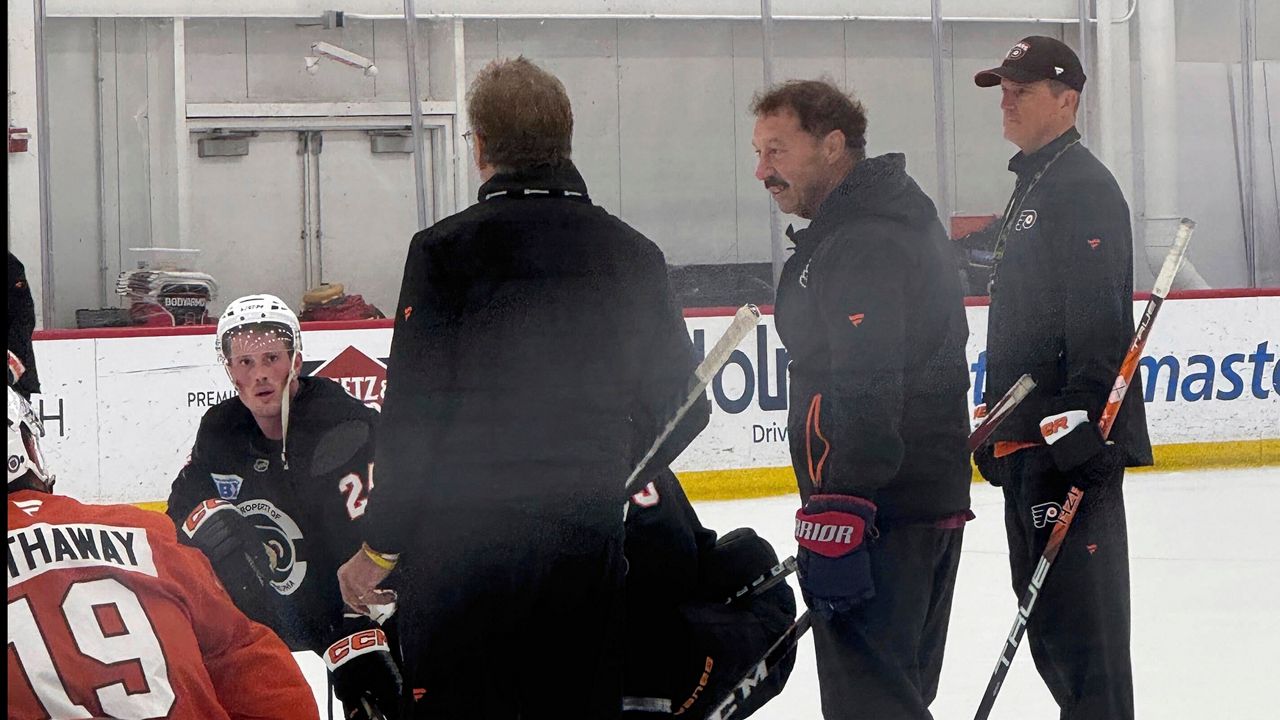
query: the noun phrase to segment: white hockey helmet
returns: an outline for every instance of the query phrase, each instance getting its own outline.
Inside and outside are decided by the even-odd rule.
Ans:
[[[26,399],[12,387],[8,387],[8,431],[7,435],[8,453],[7,467],[8,471],[8,483],[12,491],[14,481],[24,478],[28,472],[32,473],[50,489],[54,483],[54,476],[48,469],[39,445],[40,439],[44,433],[42,423]]]
[[[268,336],[284,338],[291,352],[300,354],[302,350],[301,328],[297,316],[282,300],[273,295],[259,294],[241,297],[230,303],[218,322],[216,337],[216,348],[219,362],[225,365],[229,360],[231,340],[237,333],[261,332],[266,331]]]

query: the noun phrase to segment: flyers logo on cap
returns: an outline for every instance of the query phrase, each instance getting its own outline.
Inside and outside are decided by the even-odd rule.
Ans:
[[[1030,50],[1030,46],[1025,42],[1020,42],[1012,47],[1007,54],[1007,59],[1016,60],[1022,57]]]

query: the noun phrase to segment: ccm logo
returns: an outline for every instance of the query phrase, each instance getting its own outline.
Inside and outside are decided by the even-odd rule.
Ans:
[[[325,655],[325,660],[330,670],[335,669],[350,659],[369,652],[388,651],[388,643],[384,632],[380,629],[368,629],[340,639],[327,649]]]

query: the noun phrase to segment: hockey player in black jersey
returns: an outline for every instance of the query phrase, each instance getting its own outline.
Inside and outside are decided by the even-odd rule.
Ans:
[[[630,499],[627,507],[625,553],[628,562],[625,659],[623,717],[627,720],[651,720],[676,715],[693,720],[704,717],[722,701],[796,617],[794,592],[784,581],[758,593],[738,593],[775,568],[779,561],[771,545],[748,528],[739,528],[717,539],[717,532],[703,527],[675,475],[667,469]],[[793,651],[773,674],[755,684],[749,696],[738,703],[735,718],[746,718],[783,690],[795,660]]]
[[[323,657],[347,718],[396,717],[403,688],[386,629],[367,617],[344,610],[336,575],[339,564],[362,546],[361,522],[372,481],[374,434],[378,415],[329,379],[297,376],[302,363],[300,326],[294,313],[275,296],[253,295],[233,301],[218,323],[217,352],[238,394],[208,410],[201,422],[190,458],[173,483],[167,506],[180,540],[202,550],[235,601],[250,617],[273,628],[293,651],[312,650]]]

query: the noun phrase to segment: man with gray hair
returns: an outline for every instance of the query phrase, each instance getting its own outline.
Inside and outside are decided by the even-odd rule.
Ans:
[[[615,718],[621,711],[624,482],[685,398],[697,357],[668,283],[665,258],[656,245],[591,201],[585,183],[570,158],[574,114],[560,80],[524,58],[493,62],[478,74],[467,97],[475,161],[482,179],[477,204],[416,234],[409,246],[388,367],[388,384],[377,449],[377,480],[369,501],[367,545],[339,571],[345,599],[357,610],[391,599],[382,582],[397,569],[406,678],[416,691],[415,716],[449,718]],[[698,403],[639,476],[646,481],[664,469],[708,421],[709,403]]]

